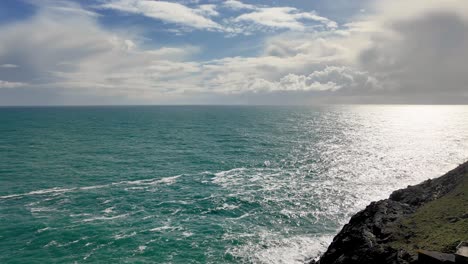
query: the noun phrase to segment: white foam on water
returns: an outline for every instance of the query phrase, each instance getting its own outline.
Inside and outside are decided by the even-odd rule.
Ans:
[[[148,188],[146,187],[128,187],[123,189],[126,191],[130,191],[141,190],[145,190]]]
[[[89,237],[84,237],[73,241],[61,244],[61,243],[56,244],[56,247],[65,247],[70,245],[75,244],[83,240],[85,240]]]
[[[104,212],[106,214],[110,214],[114,212],[112,211],[116,208],[114,207],[110,207],[105,209],[101,212]]]
[[[83,257],[83,260],[86,260],[91,256],[98,250],[111,244],[112,242],[105,244],[100,244],[95,247],[94,248],[90,250],[90,252]]]
[[[131,237],[135,236],[137,233],[135,232],[133,232],[129,234],[118,234],[113,236],[115,240],[118,240]]]
[[[175,226],[177,227],[175,227],[168,224],[169,225],[166,225],[150,229],[149,231],[154,232],[162,232],[169,231],[182,230],[182,228],[180,227]]]
[[[179,212],[183,210],[180,209],[178,209],[174,210],[171,214],[171,215],[175,215],[179,213]]]
[[[102,204],[106,204],[112,202],[112,200],[110,199],[103,201]]]
[[[20,198],[24,196],[37,195],[49,194],[54,193],[61,193],[68,192],[74,190],[76,190],[76,188],[64,188],[54,187],[54,188],[38,190],[29,192],[28,193],[14,194],[2,196],[0,196],[0,199],[7,199],[16,198]]]
[[[49,248],[48,247],[60,245],[59,244],[57,241],[53,240],[51,241],[43,247],[45,248]]]
[[[82,191],[86,191],[98,189],[107,188],[114,186],[127,185],[137,185],[148,186],[157,185],[161,184],[170,185],[174,184],[181,175],[160,178],[147,179],[131,181],[125,181],[115,182],[107,184],[88,186],[67,188],[57,187],[46,189],[37,190],[25,193],[15,194],[0,196],[0,200],[8,199],[21,198],[28,196],[43,195],[51,194],[52,195],[56,195],[64,193]],[[133,187],[139,189],[145,189],[141,187]]]
[[[80,217],[85,216],[89,216],[92,214],[86,213],[81,213],[79,214],[71,214],[68,216],[73,217]]]
[[[35,208],[31,208],[29,209],[31,213],[50,212],[59,211],[55,208],[43,207],[37,207]]]
[[[243,167],[242,167],[240,168],[235,168],[228,170],[216,172],[214,175],[215,175],[215,179],[214,177],[213,182],[216,182],[218,180],[222,181],[222,178],[227,175],[235,173],[243,172],[244,171],[248,169]]]
[[[183,176],[181,175],[178,175],[174,176],[168,177],[153,179],[147,179],[131,181],[122,181],[114,184],[119,184],[138,185],[149,186],[153,185],[164,184],[170,185],[175,183],[179,177]]]
[[[50,227],[44,227],[46,228],[39,229],[35,232],[37,233],[41,233],[51,229]]]
[[[112,185],[113,184],[105,184],[101,185],[96,185],[92,186],[80,187],[79,190],[88,190],[99,189],[108,187]]]
[[[171,226],[160,226],[162,227],[153,228],[148,231],[155,232],[159,232],[167,230],[174,230],[175,228]]]
[[[193,233],[191,232],[186,231],[181,234],[185,237],[189,237],[193,235]]]
[[[177,175],[177,176],[168,177],[162,178],[162,179],[158,181],[158,183],[162,183],[170,185],[175,183],[176,182],[178,178],[180,178],[181,175]]]
[[[236,218],[230,218],[233,219],[242,219],[251,215],[248,213],[246,213]]]
[[[245,245],[239,247],[235,247],[227,250],[228,253],[243,260],[248,263],[263,264],[301,264],[305,263],[309,260],[316,258],[321,253],[325,251],[328,245],[332,240],[333,236],[320,236],[316,237],[302,236],[297,236],[286,238],[278,239],[279,235],[270,234],[267,236],[263,237],[260,243],[254,242],[250,242]]]
[[[239,208],[239,206],[238,205],[234,205],[225,203],[223,205],[216,208],[216,210],[233,210]]]
[[[118,215],[110,217],[102,216],[98,216],[90,218],[89,218],[82,220],[82,222],[86,222],[101,221],[111,220],[115,219],[124,218],[128,216],[130,214],[120,214],[122,215]]]
[[[143,252],[147,247],[146,245],[140,245],[139,247],[138,245],[138,250],[139,252]]]

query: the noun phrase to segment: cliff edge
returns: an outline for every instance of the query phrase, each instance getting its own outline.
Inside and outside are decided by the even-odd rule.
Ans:
[[[459,242],[468,240],[468,161],[455,169],[438,178],[425,181],[417,185],[393,192],[388,199],[372,203],[363,210],[354,215],[333,240],[328,249],[317,261],[311,261],[310,264],[383,264],[389,263],[407,264],[416,262],[417,250],[421,249],[452,253]]]

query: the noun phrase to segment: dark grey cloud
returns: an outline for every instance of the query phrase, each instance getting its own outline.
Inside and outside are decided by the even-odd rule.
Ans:
[[[380,79],[386,89],[386,93],[403,98],[422,99],[435,102],[439,98],[446,102],[453,98],[456,102],[460,102],[460,96],[468,100],[468,21],[456,14],[449,12],[432,12],[416,18],[393,22],[390,27],[393,33],[389,36],[375,34],[371,47],[363,51],[359,57],[362,68]]]

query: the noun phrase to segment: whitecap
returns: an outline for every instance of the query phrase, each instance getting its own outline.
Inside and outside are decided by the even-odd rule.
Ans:
[[[236,168],[228,170],[222,171],[220,171],[214,174],[216,179],[217,176],[218,177],[223,177],[234,172],[242,172],[246,170],[248,168],[242,167],[238,168]]]
[[[135,236],[137,233],[135,232],[133,232],[129,234],[120,234],[114,235],[114,239],[117,240],[118,240],[131,237]]]
[[[83,190],[90,190],[104,188],[111,186],[113,184],[106,184],[102,185],[97,185],[91,186],[81,187],[78,189]]]
[[[38,207],[36,208],[30,208],[30,212],[32,213],[49,212],[57,211],[57,209],[56,208],[42,207]]]
[[[261,242],[259,243],[250,242],[245,245],[228,249],[227,253],[245,260],[245,261],[250,263],[281,264],[287,263],[290,264],[302,264],[316,257],[326,249],[327,245],[331,242],[333,237],[330,235],[316,237],[298,236],[279,239],[277,234],[268,233],[261,236]]]
[[[251,215],[248,213],[246,213],[238,217],[232,218],[228,218],[231,219],[237,219],[235,220],[239,219],[242,219]]]
[[[221,206],[216,208],[216,210],[233,210],[239,208],[239,206],[238,205],[234,205],[225,203]]]
[[[58,246],[59,244],[57,241],[53,240],[51,241],[43,247],[46,248],[47,248],[51,246]]]
[[[37,233],[41,233],[51,229],[50,227],[44,227],[46,228],[39,229],[35,232]]]
[[[73,217],[78,217],[85,216],[89,216],[92,214],[86,213],[81,213],[79,214],[71,214],[68,216]]]
[[[181,209],[177,209],[171,213],[171,215],[175,215],[181,211]]]
[[[174,227],[169,225],[165,225],[163,226],[151,229],[148,231],[155,232],[160,232],[168,230],[169,231],[179,230],[182,228],[178,227]]]
[[[193,233],[191,232],[186,232],[188,231],[184,232],[181,234],[185,237],[189,237],[193,235]]]
[[[168,226],[163,226],[155,228],[149,230],[149,231],[154,232],[156,232],[168,230],[174,230],[174,227]]]
[[[144,245],[140,245],[138,248],[138,251],[142,252],[148,247]]]
[[[82,222],[88,222],[104,220],[111,220],[115,219],[124,218],[128,216],[128,214],[123,214],[121,215],[113,216],[111,217],[99,216],[82,220]]]
[[[101,212],[104,212],[105,214],[109,214],[113,212],[114,207],[108,207],[110,208],[106,208],[106,209]]]
[[[75,188],[65,188],[55,187],[53,188],[48,189],[44,189],[28,192],[29,193],[14,194],[2,196],[0,196],[0,200],[1,199],[20,198],[26,196],[34,195],[38,195],[54,193],[62,193],[72,191],[77,189]]]
[[[87,191],[89,190],[105,188],[113,186],[123,185],[127,184],[128,185],[151,185],[162,184],[171,185],[175,183],[178,178],[183,175],[177,175],[169,177],[162,178],[158,178],[138,180],[132,181],[123,181],[106,184],[80,187],[65,188],[59,187],[53,187],[53,188],[37,190],[25,193],[13,194],[8,195],[0,196],[0,200],[4,199],[21,198],[26,196],[39,195],[49,194],[53,195],[57,195],[63,193],[81,191]]]
[[[141,185],[150,185],[161,184],[161,183],[165,184],[170,185],[176,182],[176,180],[182,175],[178,175],[169,177],[162,178],[144,179],[140,180],[128,181],[122,181],[115,184]]]

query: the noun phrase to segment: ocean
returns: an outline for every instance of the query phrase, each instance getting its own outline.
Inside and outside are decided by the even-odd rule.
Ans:
[[[0,263],[302,263],[322,252],[349,217],[372,201],[385,198],[394,190],[440,175],[468,159],[468,106],[355,105],[351,106],[284,107],[262,106],[139,106],[101,107],[0,107]]]

